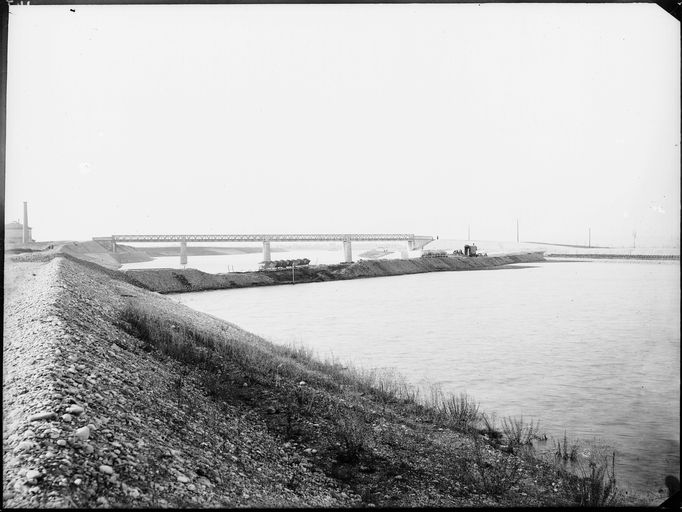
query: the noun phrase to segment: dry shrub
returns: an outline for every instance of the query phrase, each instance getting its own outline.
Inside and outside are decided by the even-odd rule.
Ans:
[[[580,506],[593,507],[601,507],[615,504],[619,495],[615,473],[615,453],[606,445],[602,445],[595,441],[583,441],[583,449],[576,449],[577,455],[573,464],[573,472],[577,474],[577,478],[571,479],[576,504]]]
[[[519,482],[522,476],[521,469],[522,463],[520,459],[512,455],[501,454],[495,462],[491,463],[485,460],[485,444],[479,435],[474,435],[473,440],[475,468],[479,478],[478,483],[479,487],[485,492],[496,497],[502,495]]]
[[[349,411],[338,411],[337,416],[338,419],[333,432],[335,441],[334,446],[337,453],[337,459],[341,462],[346,462],[351,463],[358,462],[364,456],[370,454],[373,444],[373,431],[366,419],[361,413]]]

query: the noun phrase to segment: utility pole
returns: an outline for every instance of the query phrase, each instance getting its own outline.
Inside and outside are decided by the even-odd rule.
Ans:
[[[591,228],[588,228],[588,247],[591,247]]]
[[[632,233],[633,235],[633,248],[636,248],[636,241],[637,231],[635,230],[634,229]]]

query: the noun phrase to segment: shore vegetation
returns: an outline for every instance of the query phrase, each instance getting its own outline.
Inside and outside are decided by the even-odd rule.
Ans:
[[[552,504],[593,506],[617,503],[617,490],[613,464],[594,458],[576,472],[564,464],[568,441],[558,447],[556,460],[548,462],[533,452],[533,440],[540,438],[539,423],[518,418],[503,418],[498,430],[496,417],[481,412],[478,403],[466,393],[447,395],[437,386],[431,386],[430,396],[423,397],[418,389],[395,372],[363,369],[317,359],[311,350],[301,346],[280,346],[265,341],[247,342],[232,338],[214,327],[205,328],[162,313],[144,301],[130,301],[120,317],[122,327],[143,342],[148,351],[156,350],[184,364],[199,376],[209,397],[229,403],[258,403],[269,428],[285,441],[304,444],[325,473],[349,484],[367,504],[403,503],[401,495],[408,492],[415,476],[424,474],[424,467],[414,462],[416,457],[440,469],[445,478],[431,483],[461,498],[476,498],[482,495],[499,504],[523,503],[526,496],[535,491],[535,503],[547,503],[537,492],[537,482],[552,478],[562,484],[550,484]],[[434,439],[428,432],[450,431],[449,442]],[[374,494],[381,487],[384,493],[379,500]]]

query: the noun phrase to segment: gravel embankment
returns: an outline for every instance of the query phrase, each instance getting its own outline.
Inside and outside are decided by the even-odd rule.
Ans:
[[[544,261],[542,253],[529,253],[515,255],[468,258],[464,257],[400,259],[388,260],[361,260],[349,265],[340,264],[299,267],[295,269],[295,281],[299,283],[391,276],[407,274],[448,271],[482,270],[517,263],[530,263]],[[292,269],[261,272],[238,272],[222,274],[210,274],[194,269],[164,269],[145,269],[127,270],[122,273],[148,289],[162,293],[192,292],[205,290],[238,288],[284,284],[289,284],[292,280]]]
[[[142,350],[140,342],[117,327],[120,310],[129,297],[147,294],[158,308],[178,308],[171,300],[145,291],[62,257],[43,263],[16,263],[6,266],[3,377],[3,505],[7,507],[140,506],[347,506],[357,500],[339,484],[317,471],[311,471],[305,457],[294,453],[272,437],[261,420],[242,409],[207,399],[204,392],[176,361]],[[293,479],[300,483],[293,491],[282,484]],[[234,327],[233,336],[252,336]]]
[[[486,437],[467,435],[420,405],[366,387],[346,369],[329,366],[274,345],[227,322],[190,309],[158,293],[135,286],[128,276],[68,257],[49,260],[6,262],[3,373],[3,507],[228,507],[303,506],[326,507],[377,506],[556,506],[575,504],[575,479],[557,472],[556,467],[534,458],[511,453]],[[168,335],[163,342],[132,328],[130,311],[145,311],[163,320],[156,327]],[[209,372],[191,357],[204,353],[217,370]]]

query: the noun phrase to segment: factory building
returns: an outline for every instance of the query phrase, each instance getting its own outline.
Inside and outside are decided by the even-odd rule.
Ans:
[[[5,241],[8,243],[22,243],[24,238],[24,226],[18,221],[15,221],[5,224]],[[32,236],[31,234],[32,228],[28,227],[28,241],[33,242]]]
[[[28,226],[28,212],[27,203],[24,201],[23,206],[24,220],[23,224],[18,221],[12,222],[5,224],[5,243],[25,243],[34,242],[31,232],[32,228]]]

